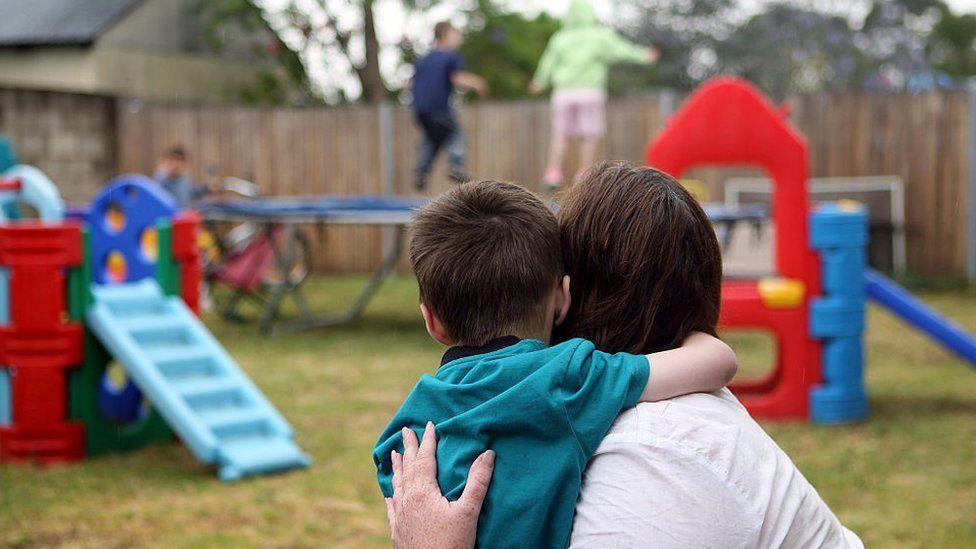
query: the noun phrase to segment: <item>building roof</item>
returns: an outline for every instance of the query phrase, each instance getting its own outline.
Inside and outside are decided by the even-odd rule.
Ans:
[[[0,0],[0,47],[51,46],[88,46],[133,8],[146,0]]]

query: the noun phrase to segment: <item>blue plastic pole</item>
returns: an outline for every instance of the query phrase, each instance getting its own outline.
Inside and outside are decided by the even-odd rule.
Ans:
[[[929,336],[976,368],[976,338],[942,315],[887,277],[871,269],[866,269],[865,274],[865,288],[869,297],[911,325]]]

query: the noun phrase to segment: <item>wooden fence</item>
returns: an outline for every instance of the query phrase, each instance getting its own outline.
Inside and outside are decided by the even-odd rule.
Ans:
[[[121,104],[118,116],[118,155],[120,171],[151,172],[158,153],[170,145],[181,144],[190,151],[194,177],[199,180],[232,175],[254,180],[270,195],[410,193],[417,135],[409,108],[400,107],[303,108],[196,107]],[[792,98],[792,120],[808,138],[812,177],[895,175],[906,182],[907,254],[910,270],[927,275],[958,276],[966,275],[967,243],[971,138],[970,94],[960,92],[936,92],[917,95],[863,94],[821,94]],[[483,102],[462,106],[461,117],[468,143],[470,171],[478,177],[517,181],[530,187],[537,186],[544,168],[549,132],[548,104],[536,101],[503,103]],[[604,158],[641,161],[647,140],[661,127],[672,105],[680,104],[680,98],[662,94],[643,98],[614,100],[607,108],[608,133],[601,149]],[[382,241],[379,229],[338,227],[317,230],[318,239],[329,239],[328,246],[317,243],[316,267],[334,271],[362,271],[377,263]],[[743,170],[701,170],[696,176],[711,182],[717,196],[721,196],[720,179]],[[434,175],[434,192],[447,188],[442,165]]]

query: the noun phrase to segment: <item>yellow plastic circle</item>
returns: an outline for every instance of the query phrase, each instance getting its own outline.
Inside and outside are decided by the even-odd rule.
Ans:
[[[106,210],[105,222],[109,229],[114,232],[120,232],[125,227],[126,221],[125,214],[120,206],[115,203],[111,203]]]
[[[859,202],[854,200],[848,199],[842,199],[837,201],[837,206],[840,211],[845,212],[859,212],[863,209],[863,205]]]
[[[762,301],[765,306],[772,309],[793,308],[800,306],[803,302],[806,288],[804,283],[799,280],[774,277],[767,277],[759,280],[758,285],[758,289]]]
[[[106,263],[107,278],[113,283],[120,283],[125,281],[127,276],[127,263],[123,254],[117,250],[109,253]]]
[[[140,248],[145,258],[149,261],[153,263],[157,261],[159,253],[159,239],[157,227],[150,226],[143,231],[140,237]]]

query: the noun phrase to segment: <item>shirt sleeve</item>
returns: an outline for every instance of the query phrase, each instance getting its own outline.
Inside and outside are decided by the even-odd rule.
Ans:
[[[463,57],[459,54],[456,53],[451,56],[448,66],[448,74],[452,76],[457,72],[465,69],[465,61]]]
[[[647,63],[647,47],[633,43],[625,39],[616,33],[608,29],[605,42],[604,53],[605,59],[610,63],[626,62],[639,63]]]
[[[619,413],[624,409],[635,405],[646,386],[649,374],[649,363],[645,356],[626,353],[609,354],[594,350],[591,343],[585,342],[578,349],[568,367],[564,381],[565,405],[569,420],[587,458],[592,455]]]
[[[556,39],[550,39],[543,53],[538,62],[536,70],[532,78],[533,81],[540,85],[547,87],[551,85],[553,67],[557,64],[558,52],[558,48],[555,43]]]

